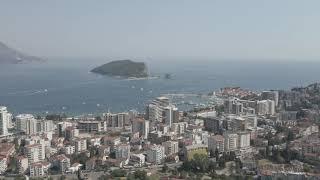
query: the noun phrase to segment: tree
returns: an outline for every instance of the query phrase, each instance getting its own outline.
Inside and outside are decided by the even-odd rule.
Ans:
[[[127,173],[126,172],[125,170],[117,169],[113,171],[112,170],[111,175],[114,177],[125,177]]]
[[[288,132],[287,138],[287,142],[294,140],[294,135],[292,131],[290,129]]]
[[[162,168],[162,172],[164,172],[164,173],[168,171],[169,167],[168,168],[167,164],[164,164]]]
[[[111,179],[106,175],[102,175],[97,179],[100,180],[106,180]]]
[[[134,172],[134,178],[137,180],[146,180],[147,178],[147,172],[145,171],[138,170]]]

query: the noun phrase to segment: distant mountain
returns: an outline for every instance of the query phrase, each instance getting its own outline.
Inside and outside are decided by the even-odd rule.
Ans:
[[[141,78],[148,77],[148,71],[146,66],[144,62],[136,62],[129,60],[119,60],[117,61],[113,61],[93,69],[93,70],[90,71],[92,72],[104,75],[114,76],[118,76],[126,78],[132,77],[137,78]]]
[[[14,49],[9,47],[5,44],[1,42],[0,43],[0,64],[15,64],[33,62],[43,62],[44,60],[38,57],[28,55],[20,52]]]

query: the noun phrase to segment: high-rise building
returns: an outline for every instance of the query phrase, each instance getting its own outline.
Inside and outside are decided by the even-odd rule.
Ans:
[[[139,136],[144,138],[145,139],[149,138],[148,137],[149,131],[150,126],[149,128],[149,121],[139,118],[137,118],[133,120],[132,125],[132,132],[135,133],[139,132]]]
[[[225,132],[223,136],[224,136],[224,147],[225,151],[229,152],[230,151],[235,151],[237,149],[238,145],[238,135],[235,133],[229,132]]]
[[[248,132],[242,132],[238,133],[238,148],[242,148],[249,147],[250,145],[250,133]]]
[[[87,140],[84,138],[76,138],[74,139],[75,147],[75,151],[76,153],[80,153],[86,150],[87,150]]]
[[[30,176],[34,177],[35,176],[44,176],[48,175],[48,171],[51,165],[49,162],[43,162],[45,161],[41,162],[32,163],[29,168],[30,174]]]
[[[163,121],[163,114],[164,108],[170,106],[170,103],[169,98],[165,97],[158,97],[150,103],[147,107],[146,114],[146,118],[151,121],[159,121],[159,122]]]
[[[121,113],[115,114],[109,113],[105,113],[104,116],[104,120],[106,121],[107,125],[107,127],[120,128],[122,128],[124,125],[129,123],[130,119],[130,117],[134,116],[131,114],[133,113],[128,114],[130,113]]]
[[[275,106],[278,106],[279,98],[279,92],[277,91],[272,90],[270,91],[263,91],[261,94],[261,99],[264,100],[273,100],[275,102]]]
[[[275,113],[275,102],[272,100],[262,100],[257,102],[257,113],[260,115],[274,115]]]
[[[239,115],[243,113],[243,105],[240,101],[239,99],[235,98],[228,98],[228,99],[224,101],[224,110],[226,114],[235,114]]]
[[[47,132],[54,131],[55,127],[55,126],[52,120],[38,120],[37,125],[37,132]]]
[[[85,120],[83,121],[79,121],[78,123],[78,127],[79,131],[86,132],[102,132],[107,130],[107,125],[106,121],[99,121],[95,120],[93,121],[89,120]]]
[[[18,170],[19,174],[23,174],[27,171],[28,167],[28,158],[24,156],[18,156],[16,159],[16,166]]]
[[[11,119],[12,117],[10,113],[8,113],[7,108],[3,106],[0,106],[0,135],[7,135],[8,133],[8,124],[12,123],[11,122]]]
[[[58,130],[58,133],[59,137],[65,137],[65,130],[67,127],[71,127],[74,125],[70,122],[59,122],[57,126]]]
[[[249,127],[256,129],[257,127],[257,116],[255,115],[247,115],[245,116],[242,117],[247,121],[248,128]]]
[[[165,141],[167,142],[163,142],[162,145],[163,146],[165,151],[165,155],[170,155],[178,153],[179,149],[178,148],[178,142],[176,141]]]
[[[216,135],[214,136],[209,136],[208,139],[208,151],[211,153],[216,151],[216,148],[220,154],[221,151],[222,152],[224,152],[224,137],[220,135]]]
[[[130,145],[128,144],[122,144],[115,146],[114,151],[115,151],[115,155],[116,159],[128,159],[130,154]]]
[[[204,121],[204,125],[206,129],[206,130],[216,133],[218,133],[221,128],[222,128],[223,121],[224,120],[218,117],[213,117],[215,118],[206,118]]]
[[[248,127],[248,122],[242,117],[235,117],[235,119],[232,119],[231,122],[231,127],[233,131],[245,131]]]
[[[171,131],[178,135],[184,134],[186,129],[187,129],[188,125],[188,123],[186,122],[180,122],[178,123],[173,123],[171,129]]]
[[[165,158],[165,154],[164,153],[165,151],[163,146],[161,145],[152,145],[152,146],[147,152],[147,161],[151,163],[157,164],[161,164],[164,158]]]
[[[16,119],[17,129],[24,132],[29,135],[37,133],[37,121],[34,117],[33,115],[29,114],[21,114],[17,116],[16,115]]]
[[[45,158],[45,145],[43,144],[30,144],[32,145],[27,145],[26,148],[26,152],[28,159],[28,161],[29,165],[33,163],[43,161]]]

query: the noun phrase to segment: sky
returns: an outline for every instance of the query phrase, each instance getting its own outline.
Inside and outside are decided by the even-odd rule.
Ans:
[[[92,1],[84,0],[56,0],[52,1],[36,0],[23,1],[19,0],[3,0],[0,4],[0,40],[10,46],[32,55],[47,57],[95,57],[129,59],[159,59],[163,58],[190,59],[230,59],[241,60],[245,59],[262,60],[274,59],[279,60],[320,60],[320,54],[320,0],[314,0],[303,1],[299,0],[196,0],[101,0]]]

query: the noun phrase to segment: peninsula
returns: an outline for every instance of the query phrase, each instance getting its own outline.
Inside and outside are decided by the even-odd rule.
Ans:
[[[1,42],[0,43],[0,64],[17,64],[33,62],[44,62],[44,60],[38,57],[28,55],[24,53],[22,53],[12,48]]]
[[[113,61],[95,68],[90,71],[99,74],[111,76],[119,76],[125,78],[144,78],[148,77],[148,73],[147,68],[144,62],[135,62],[131,60],[116,60],[118,61]]]

